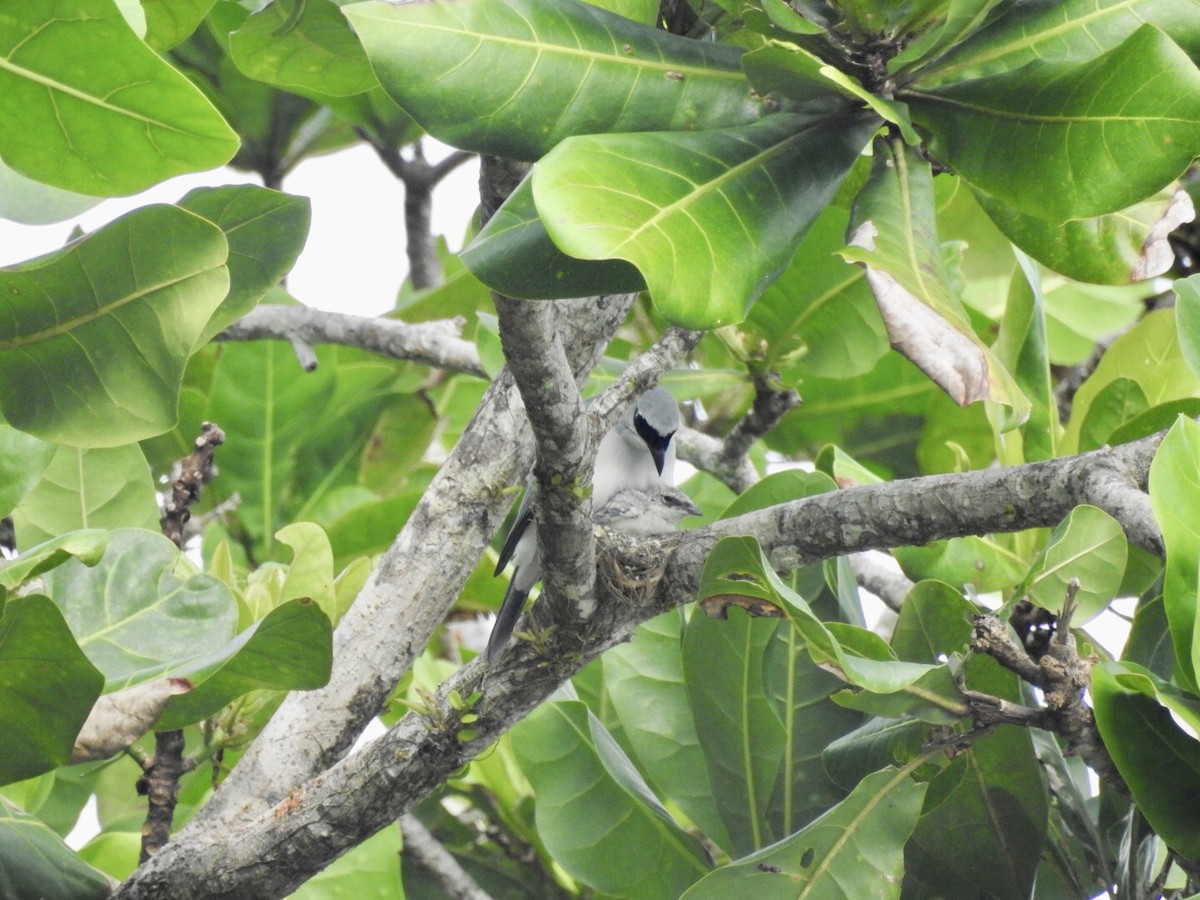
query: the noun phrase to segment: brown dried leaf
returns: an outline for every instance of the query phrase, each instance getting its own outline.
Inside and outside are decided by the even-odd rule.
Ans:
[[[707,597],[699,601],[699,606],[709,618],[715,618],[726,619],[729,606],[737,606],[742,608],[751,616],[780,618],[784,617],[784,611],[778,606],[762,598],[745,595],[731,594],[721,594]]]

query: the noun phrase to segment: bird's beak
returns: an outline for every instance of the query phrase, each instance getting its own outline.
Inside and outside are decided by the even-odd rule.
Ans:
[[[661,476],[664,468],[667,449],[667,444],[659,446],[650,446],[649,449],[659,475]]]

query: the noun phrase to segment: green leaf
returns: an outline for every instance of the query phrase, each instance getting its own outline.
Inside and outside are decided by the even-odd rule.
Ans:
[[[622,260],[582,260],[566,255],[553,243],[534,205],[531,179],[526,176],[460,256],[476,278],[502,294],[519,299],[555,299],[640,291],[646,286],[643,278],[633,266]]]
[[[1147,411],[1149,407],[1145,394],[1136,381],[1123,377],[1112,380],[1095,395],[1088,407],[1079,429],[1079,453],[1097,449],[1110,443],[1113,435],[1119,428]]]
[[[668,797],[718,846],[727,849],[732,846],[718,808],[689,704],[687,684],[684,677],[681,639],[683,626],[681,610],[675,609],[638,626],[631,642],[615,647],[602,656],[604,687],[640,767],[661,796]],[[653,717],[644,716],[648,708],[656,710]]]
[[[270,288],[274,287],[293,266],[305,244],[309,230],[311,211],[309,198],[286,194],[251,185],[231,185],[217,188],[197,188],[183,197],[177,205],[208,220],[224,232],[228,245],[229,291],[207,324],[196,344],[205,343],[227,326],[250,311]]]
[[[43,822],[22,812],[4,799],[0,797],[0,881],[7,897],[70,898],[74,900],[102,900],[112,894],[110,882],[102,873],[81,862],[74,852]]]
[[[742,321],[751,304],[788,264],[803,234],[835,192],[878,120],[809,124],[797,116],[777,115],[750,126],[690,133],[608,134],[567,139],[536,165],[532,176],[535,201],[550,236],[566,253],[586,259],[624,259],[634,264],[644,276],[657,309],[672,322],[692,328],[710,328]]]
[[[1196,597],[1200,591],[1200,478],[1200,424],[1181,416],[1162,441],[1151,465],[1149,483],[1151,505],[1163,535],[1166,558],[1163,597],[1177,663],[1176,678],[1188,690],[1197,693],[1197,663],[1200,656],[1200,643],[1195,640],[1197,617],[1200,613]]]
[[[1025,574],[1027,560],[1017,556],[994,538],[967,536],[915,547],[898,547],[892,551],[904,574],[914,581],[931,579],[959,586],[969,585],[978,593],[1007,590]]]
[[[986,193],[1027,213],[1057,222],[1112,213],[1143,201],[1180,176],[1200,150],[1200,73],[1184,52],[1159,30],[1145,25],[1112,51],[1083,64],[1033,62],[1011,73],[900,94],[910,105],[915,122],[930,133],[929,151],[939,160]]]
[[[796,629],[778,628],[763,654],[763,677],[766,691],[784,728],[787,744],[769,811],[774,833],[780,835],[793,834],[840,801],[845,794],[827,774],[821,754],[826,746],[859,726],[863,719],[861,715],[838,704],[830,697],[843,686],[836,677],[813,664]]]
[[[1192,0],[1064,0],[1056,3],[1009,4],[966,40],[951,48],[922,72],[921,80],[941,82],[958,81],[1012,71],[1033,61],[1084,62],[1116,47],[1147,22],[1159,27],[1182,47],[1190,51],[1200,43],[1200,5]]]
[[[109,447],[160,434],[175,424],[177,397],[186,361],[207,322],[229,288],[226,238],[206,220],[176,207],[157,205],[138,209],[63,250],[0,273],[0,288],[11,312],[0,329],[0,406],[11,425],[44,438],[80,446]]]
[[[281,591],[281,600],[309,598],[332,620],[336,621],[337,615],[334,588],[334,565],[333,552],[325,532],[317,525],[307,522],[294,522],[276,533],[276,538],[292,550],[293,560],[287,571]]]
[[[205,719],[238,697],[254,690],[311,690],[321,687],[328,681],[332,662],[332,629],[330,620],[316,603],[306,597],[289,601],[271,611],[266,617],[211,653],[172,669],[172,675],[186,677],[196,685],[192,691],[171,697],[155,728],[161,730],[176,729]]]
[[[102,557],[107,545],[108,532],[101,529],[89,529],[67,533],[30,548],[13,559],[0,561],[0,586],[11,592],[24,583],[56,567],[72,557],[87,565],[95,565]]]
[[[1081,427],[1096,396],[1109,384],[1118,379],[1129,379],[1139,386],[1150,409],[1173,401],[1189,399],[1200,396],[1200,380],[1187,364],[1182,353],[1174,312],[1168,308],[1150,313],[1111,344],[1092,374],[1075,395],[1071,414],[1059,449],[1062,454],[1076,452]]]
[[[0,421],[0,514],[7,514],[17,505],[30,489],[36,485],[55,453],[55,446],[19,431]]]
[[[0,117],[7,123],[0,137],[0,154],[10,166],[31,178],[76,192],[105,196],[133,194],[175,175],[214,168],[228,161],[239,147],[237,137],[199,90],[138,38],[109,0],[79,0],[63,8],[27,0],[8,4],[0,24]]]
[[[1193,204],[1185,192],[1169,186],[1154,195],[1124,210],[1106,215],[1057,223],[1023,212],[976,189],[976,197],[993,221],[1014,244],[1052,270],[1079,281],[1102,284],[1124,284],[1162,275],[1174,264],[1174,254],[1167,239],[1169,233],[1194,216]]]
[[[0,160],[0,217],[26,225],[45,225],[72,219],[101,202],[98,198],[63,190],[28,178],[14,170]]]
[[[330,348],[317,348],[318,369],[307,373],[298,365],[293,350],[283,341],[223,344],[210,379],[199,388],[195,406],[189,409],[185,422],[213,421],[222,425],[228,444],[239,451],[221,456],[221,477],[212,489],[227,497],[236,491],[242,499],[237,515],[251,537],[261,545],[263,558],[269,555],[276,531],[284,524],[281,514],[285,488],[296,472],[295,454],[301,442],[312,438],[311,427],[330,407],[338,376],[337,354]]]
[[[575,877],[602,892],[637,897],[676,896],[710,868],[699,845],[669,817],[611,737],[580,701],[557,701],[541,705],[513,730],[512,746],[517,759],[537,798],[536,815],[538,834],[555,861]]]
[[[1177,725],[1168,710],[1140,691],[1122,685],[1118,677],[1131,670],[1121,663],[1103,663],[1093,668],[1091,689],[1096,723],[1106,748],[1131,791],[1139,809],[1159,836],[1171,847],[1188,859],[1200,858],[1200,806],[1180,800],[1200,793],[1200,743]]]
[[[136,443],[123,446],[91,450],[60,446],[39,481],[14,510],[13,516],[19,548],[26,549],[77,529],[137,527],[158,530],[160,516],[152,478],[144,456]]]
[[[401,867],[397,862],[400,857],[402,841],[399,825],[394,824],[380,831],[361,843],[304,883],[297,891],[288,895],[290,900],[329,900],[334,897],[389,897],[404,898],[405,885],[401,878]],[[405,864],[404,872],[406,880],[410,869]]]
[[[847,264],[837,253],[842,247],[849,218],[848,212],[831,205],[820,214],[802,240],[788,268],[769,286],[751,309],[742,327],[748,339],[762,342],[762,366],[769,372],[795,359],[803,373],[828,378],[849,378],[868,372],[889,349],[886,331],[861,267]]]
[[[1175,313],[1177,330],[1181,352],[1194,376],[1200,377],[1200,275],[1194,275],[1187,278],[1177,279],[1172,286],[1176,295]]]
[[[173,543],[161,535],[137,529],[119,529],[111,533],[107,550],[98,565],[88,567],[72,559],[44,575],[47,592],[58,605],[84,653],[104,674],[108,691],[174,673],[182,661],[193,659],[218,649],[233,637],[237,622],[237,609],[233,596],[222,583],[206,575],[195,574]]]
[[[1162,679],[1170,679],[1176,665],[1169,626],[1161,595],[1140,603],[1134,617],[1128,640],[1122,654],[1122,661],[1134,663],[1142,666]]]
[[[145,14],[147,29],[145,40],[156,51],[165,52],[180,44],[192,34],[204,19],[213,5],[214,0],[142,0],[142,6]]]
[[[1032,568],[1020,592],[1038,606],[1060,615],[1071,581],[1077,581],[1079,585],[1075,598],[1075,612],[1071,620],[1072,627],[1083,626],[1105,609],[1120,587],[1127,561],[1128,547],[1122,526],[1107,513],[1095,506],[1081,505],[1073,509],[1066,519],[1055,528],[1043,552]]]
[[[36,775],[69,763],[74,740],[103,686],[103,678],[79,648],[60,611],[45,596],[35,595],[7,601],[0,617],[0,726],[8,737],[4,753],[0,755],[0,784],[6,784]]]
[[[800,832],[707,876],[683,895],[686,900],[719,900],[735,896],[769,900],[800,897],[843,898],[897,898],[904,869],[904,843],[917,822],[927,785],[914,783],[909,769],[888,769],[866,776],[847,798]]]
[[[376,85],[377,81],[361,45],[341,13],[338,5],[330,0],[292,0],[286,3],[276,0],[250,15],[238,29],[229,36],[229,52],[237,67],[250,78],[297,92],[342,96],[363,93]]]
[[[1018,263],[1012,279],[998,337],[992,347],[993,353],[1008,372],[1012,373],[1017,386],[1030,403],[1029,415],[1021,427],[1020,455],[1014,445],[1005,460],[1009,465],[1055,458],[1058,438],[1061,431],[1058,409],[1051,378],[1040,271],[1028,258],[1016,250]]]
[[[382,85],[437,139],[470,150],[521,159],[535,160],[569,135],[673,129],[693,131],[749,123],[769,111],[763,101],[754,97],[740,66],[740,49],[668,34],[574,0],[515,0],[501,4],[485,0],[461,0],[455,3],[386,4],[379,2],[355,3],[345,7]]]
[[[779,778],[788,738],[764,685],[762,657],[765,648],[772,640],[778,621],[748,617],[740,610],[732,610],[726,620],[709,619],[697,610],[688,622],[683,638],[683,672],[695,727],[707,766],[716,804],[728,833],[732,852],[740,857],[779,838],[770,829],[769,808]]]

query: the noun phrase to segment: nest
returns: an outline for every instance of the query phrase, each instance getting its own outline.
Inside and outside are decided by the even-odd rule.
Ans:
[[[603,538],[597,545],[597,594],[603,599],[612,598],[624,605],[638,607],[647,605],[655,593],[664,573],[679,536],[670,534],[652,538],[630,536],[620,532],[601,529],[599,533]]]

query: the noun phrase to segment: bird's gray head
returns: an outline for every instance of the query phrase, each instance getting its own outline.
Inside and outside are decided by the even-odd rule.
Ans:
[[[595,516],[597,523],[616,530],[637,535],[648,535],[672,530],[683,518],[702,514],[685,493],[675,487],[663,486],[648,490],[627,490],[617,493]]]
[[[661,387],[655,387],[641,395],[635,403],[629,413],[632,427],[645,443],[649,449],[659,473],[662,474],[668,448],[680,424],[680,417],[677,403],[669,391]]]

